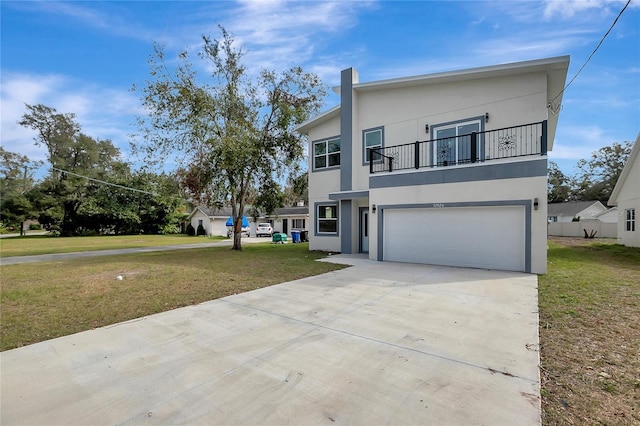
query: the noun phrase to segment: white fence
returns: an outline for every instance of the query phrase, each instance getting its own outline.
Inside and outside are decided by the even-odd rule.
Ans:
[[[585,237],[585,230],[590,236],[595,230],[595,238],[617,238],[617,223],[605,223],[595,219],[586,219],[579,222],[552,222],[548,224],[548,235],[553,236],[576,237]]]

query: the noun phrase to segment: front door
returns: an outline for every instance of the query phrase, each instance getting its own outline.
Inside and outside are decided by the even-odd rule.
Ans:
[[[360,252],[365,253],[369,252],[369,208],[361,208],[360,211]]]
[[[283,232],[284,234],[288,234],[288,221],[287,219],[283,219]]]

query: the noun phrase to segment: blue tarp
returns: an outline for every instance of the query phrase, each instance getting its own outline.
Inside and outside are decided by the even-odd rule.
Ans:
[[[242,227],[244,228],[249,227],[249,223],[245,215],[242,218]],[[229,218],[227,221],[225,226],[233,226],[234,224],[233,218],[231,217],[229,217]]]

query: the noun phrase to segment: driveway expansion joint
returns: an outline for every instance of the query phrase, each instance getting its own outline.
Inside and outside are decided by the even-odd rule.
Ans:
[[[453,358],[397,344],[354,333],[344,330],[342,330],[324,325],[334,321],[344,315],[332,318],[324,323],[318,323],[307,321],[248,305],[231,301],[227,299],[220,299],[224,302],[236,306],[257,311],[284,319],[290,321],[296,322],[356,338],[392,347],[398,349],[416,353],[473,368],[487,371],[492,374],[499,373],[505,376],[523,380],[533,383],[538,383],[539,379],[533,379],[510,373],[506,371]],[[356,311],[355,309],[348,313]],[[379,299],[383,296],[376,298]]]

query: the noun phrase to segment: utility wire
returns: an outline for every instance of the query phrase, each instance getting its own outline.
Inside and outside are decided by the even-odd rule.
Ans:
[[[158,194],[134,188],[127,187],[122,185],[112,183],[89,177],[85,176],[72,172],[61,169],[51,166],[52,169],[60,172],[65,173],[72,175],[92,181],[93,181],[107,185],[116,187],[131,191],[137,192],[154,196],[157,196]]]
[[[628,0],[617,16],[608,30],[601,39],[595,48],[583,64],[578,71],[569,82],[549,103],[549,105],[553,104],[557,98],[561,96],[564,92],[574,81],[589,62],[594,55],[600,47],[606,38],[612,30],[623,13],[630,4],[632,0]]]

